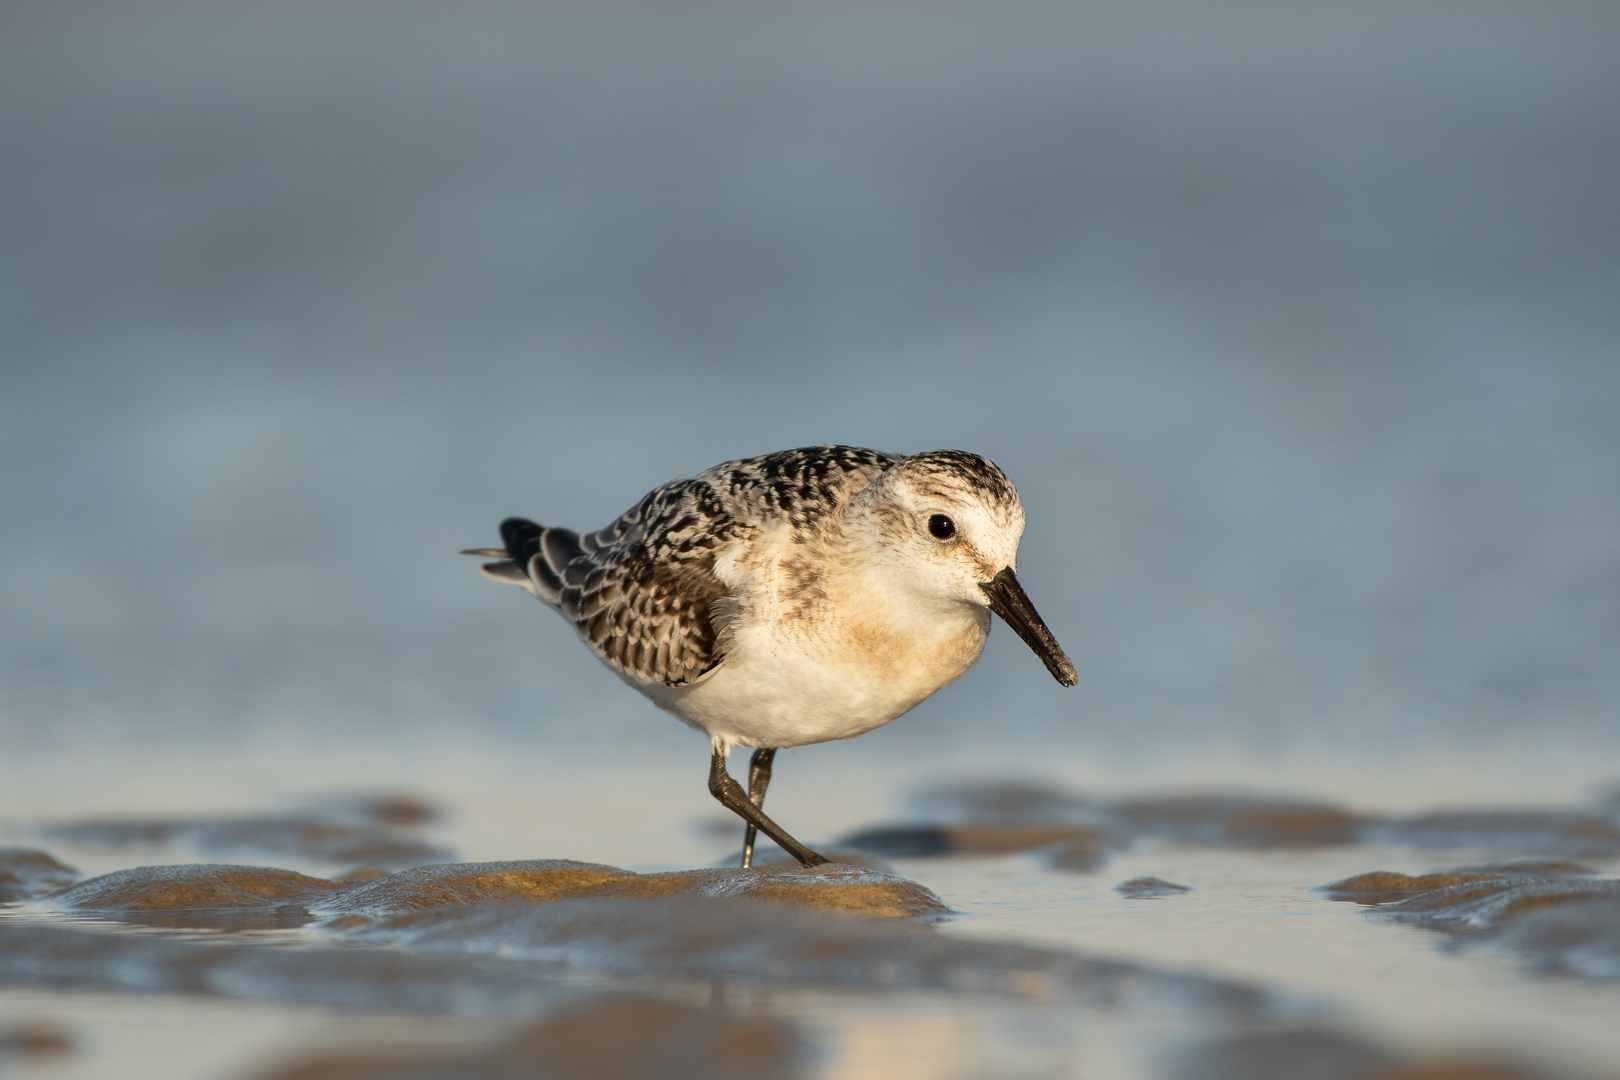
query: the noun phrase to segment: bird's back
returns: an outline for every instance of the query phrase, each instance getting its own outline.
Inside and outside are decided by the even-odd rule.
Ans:
[[[816,446],[723,463],[697,475],[656,488],[608,526],[586,535],[513,517],[500,526],[509,560],[484,567],[489,577],[524,586],[564,616],[603,662],[635,685],[680,687],[701,681],[724,661],[728,587],[715,573],[716,561],[732,547],[783,526],[795,537],[812,538],[849,499],[901,458],[887,453],[848,446]]]

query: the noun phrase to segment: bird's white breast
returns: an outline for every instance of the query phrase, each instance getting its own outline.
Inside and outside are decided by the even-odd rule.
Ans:
[[[924,599],[889,586],[881,573],[840,551],[810,550],[774,544],[755,549],[749,564],[721,568],[740,582],[736,611],[726,631],[725,661],[707,678],[693,686],[642,688],[661,707],[727,745],[788,747],[857,736],[895,719],[965,672],[980,656],[989,630],[989,611],[975,605]]]

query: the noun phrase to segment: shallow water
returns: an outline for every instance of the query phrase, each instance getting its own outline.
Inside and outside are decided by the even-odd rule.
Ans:
[[[1261,1038],[1274,1054],[1240,1066],[1255,1078],[1293,1076],[1309,1062],[1344,1060],[1336,1077],[1471,1062],[1469,1076],[1616,1076],[1620,980],[1539,969],[1520,952],[1394,922],[1320,888],[1372,870],[1406,873],[1578,854],[1582,881],[1620,876],[1620,826],[1611,803],[1590,801],[1492,833],[1477,827],[1465,846],[1423,831],[1424,845],[1276,836],[1279,821],[1321,821],[1324,810],[1272,800],[1223,816],[1203,809],[1191,841],[1151,833],[1187,828],[1182,810],[1146,812],[1151,789],[1082,798],[1079,788],[947,784],[909,795],[875,793],[858,770],[815,769],[804,752],[781,774],[782,817],[827,823],[829,836],[976,828],[974,843],[1036,848],[1003,855],[880,856],[894,872],[932,889],[957,912],[924,936],[994,945],[1018,944],[1107,965],[1109,983],[1054,981],[1046,960],[971,961],[914,984],[901,952],[871,968],[784,968],[767,952],[723,955],[671,939],[676,962],[614,952],[629,923],[613,914],[595,945],[540,945],[519,915],[493,909],[484,931],[449,907],[432,935],[333,921],[382,910],[357,898],[279,914],[76,911],[39,899],[0,908],[0,932],[36,927],[168,943],[167,949],[248,945],[213,968],[187,953],[131,953],[97,976],[48,959],[20,974],[15,951],[3,977],[7,1029],[56,1031],[68,1048],[10,1055],[13,1076],[259,1077],[338,1054],[349,1076],[405,1076],[401,1062],[439,1055],[455,1075],[481,1075],[501,1046],[549,1045],[544,1021],[612,993],[680,1008],[681,1023],[756,1022],[755,1036],[797,1047],[771,1067],[810,1077],[1200,1077],[1221,1075],[1221,1047]],[[320,832],[304,854],[289,851],[280,824],[290,819],[356,824],[372,806],[372,826],[395,840],[438,845],[455,858],[575,856],[593,848],[640,872],[722,863],[738,841],[704,805],[700,781],[670,774],[667,762],[634,762],[625,772],[639,797],[568,844],[553,838],[576,826],[561,814],[596,785],[483,760],[487,784],[458,787],[481,764],[464,748],[441,755],[434,797],[273,799],[240,789],[226,819],[176,798],[163,808],[164,842],[127,813],[123,832],[67,827],[18,813],[34,797],[50,803],[37,774],[9,785],[4,842],[43,846],[87,874],[139,865],[221,860],[196,846],[223,830],[237,839],[231,860],[330,877],[352,870]],[[1061,870],[1065,848],[1042,833],[1069,827],[1113,836],[1099,866]],[[1372,838],[1425,816],[1363,803],[1338,810]],[[355,957],[377,951],[419,958],[420,968],[321,967],[320,956]],[[659,933],[699,933],[701,910],[671,909]],[[1146,877],[1186,888],[1145,898],[1115,888]],[[800,931],[766,921],[763,941],[785,942]],[[293,958],[278,968],[251,960],[265,948]],[[566,1031],[615,1021],[567,1019]],[[1256,840],[1255,819],[1274,831]]]

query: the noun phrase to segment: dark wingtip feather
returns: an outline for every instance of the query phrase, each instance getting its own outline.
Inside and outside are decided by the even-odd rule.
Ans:
[[[520,567],[526,566],[533,555],[539,552],[543,528],[534,522],[522,518],[512,517],[501,522],[499,528],[506,550],[513,561]]]

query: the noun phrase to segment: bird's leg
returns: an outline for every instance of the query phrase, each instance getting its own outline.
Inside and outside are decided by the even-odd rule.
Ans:
[[[754,751],[751,760],[749,774],[748,796],[754,806],[762,808],[765,796],[771,777],[771,771],[776,748],[759,748]],[[751,822],[746,825],[741,867],[746,869],[751,866],[757,831],[756,826]]]
[[[717,747],[712,756],[709,783],[710,793],[724,805],[771,838],[792,855],[804,866],[814,866],[832,861],[809,849],[785,832],[755,805],[741,787],[729,774],[726,767],[726,757]]]

